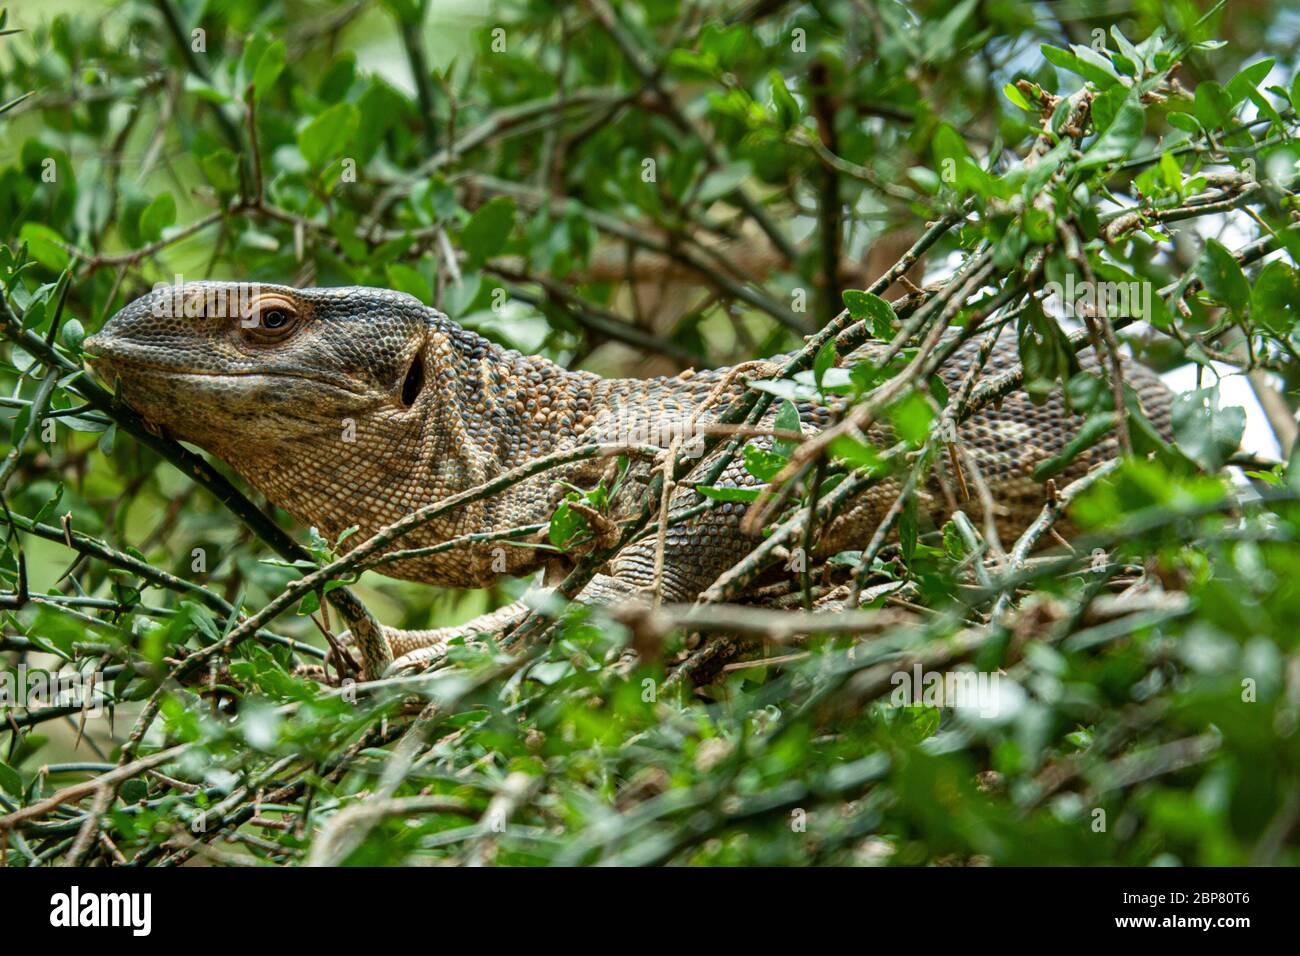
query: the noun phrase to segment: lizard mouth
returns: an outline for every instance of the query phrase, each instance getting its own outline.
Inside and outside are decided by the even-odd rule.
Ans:
[[[105,358],[88,350],[83,350],[83,359],[86,365],[96,378],[111,391],[116,390],[117,376]]]
[[[110,351],[89,339],[88,348],[83,351],[83,356],[92,372],[111,390],[115,390],[124,377],[124,372],[137,373],[155,379],[174,380],[193,379],[197,382],[234,381],[244,379],[289,380],[304,381],[358,398],[366,397],[366,392],[342,376],[312,375],[282,370],[264,370],[260,369],[213,371],[180,368],[168,364],[141,359],[118,350]],[[101,347],[96,352],[94,344]]]
[[[167,369],[149,369],[150,372],[160,372],[160,377],[175,379],[191,379],[202,382],[251,380],[262,379],[272,382],[289,380],[306,382],[358,398],[366,397],[366,392],[349,383],[344,384],[341,380],[281,371],[212,372],[182,371]]]

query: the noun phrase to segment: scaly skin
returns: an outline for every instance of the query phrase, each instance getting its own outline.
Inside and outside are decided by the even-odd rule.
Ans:
[[[357,544],[412,510],[480,484],[513,467],[554,451],[595,442],[669,443],[724,380],[726,369],[652,380],[605,379],[501,348],[403,293],[358,287],[302,290],[279,286],[206,282],[149,292],[120,311],[85,346],[92,368],[153,424],[178,439],[196,444],[223,459],[272,501],[332,540],[348,527],[360,526],[350,541]],[[959,430],[1004,512],[997,517],[1001,533],[1014,536],[1040,508],[1044,489],[1030,477],[1035,464],[1057,454],[1081,422],[1056,396],[1038,407],[1018,393],[972,416]],[[496,531],[546,521],[565,493],[558,480],[590,488],[608,469],[609,461],[593,460],[546,472],[422,527],[394,547],[425,547],[466,533]],[[691,600],[756,544],[739,527],[744,505],[728,503],[668,532],[662,587],[664,600]],[[555,557],[548,551],[484,543],[382,566],[384,574],[444,586],[484,588],[503,575],[527,575]],[[627,546],[579,597],[600,603],[654,584],[654,543]],[[864,544],[896,490],[888,482],[875,486],[823,534],[823,551]],[[1157,429],[1168,433],[1169,392],[1151,371],[1129,363],[1125,374]],[[406,632],[385,629],[396,657],[442,642],[446,631]],[[1117,452],[1112,438],[1081,455],[1060,480],[1068,481]],[[740,376],[698,420],[712,422],[745,386]],[[974,349],[965,347],[943,371],[951,387],[959,381]],[[729,466],[718,484],[751,486],[756,483],[737,460]],[[700,500],[688,480],[676,490],[670,510],[686,508]],[[800,405],[806,430],[826,424],[825,409]],[[993,372],[1016,361],[1014,347],[997,349],[988,365]],[[925,498],[940,521],[944,498],[936,481]],[[469,626],[469,632],[491,626],[513,612],[507,610]],[[869,437],[883,444],[890,436],[878,426]]]

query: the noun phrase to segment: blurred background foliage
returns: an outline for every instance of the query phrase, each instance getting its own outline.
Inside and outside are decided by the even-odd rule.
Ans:
[[[72,364],[53,376],[18,340],[3,348],[1,416],[7,438],[2,661],[103,670],[114,717],[82,721],[74,708],[11,712],[0,732],[0,808],[9,812],[110,767],[169,662],[226,631],[235,605],[257,609],[297,575],[214,498],[75,392],[80,341],[131,298],[176,276],[399,288],[501,343],[605,374],[645,376],[727,364],[795,349],[854,300],[940,217],[971,211],[908,275],[919,285],[945,275],[983,241],[1012,278],[1055,234],[1016,200],[1046,187],[1012,175],[1040,129],[1042,97],[1093,87],[1095,134],[1060,205],[1095,240],[1100,216],[1131,205],[1179,206],[1222,171],[1270,180],[1245,212],[1151,222],[1092,259],[1099,276],[1168,285],[1195,275],[1204,290],[1158,308],[1160,322],[1126,331],[1129,347],[1162,372],[1189,364],[1206,386],[1231,362],[1268,375],[1260,402],[1285,456],[1293,441],[1296,385],[1295,73],[1300,11],[1285,2],[1006,2],[519,2],[127,0],[108,3],[20,1],[0,29],[0,275],[17,322]],[[550,646],[523,659],[466,647],[417,691],[440,704],[436,715],[410,726],[399,694],[339,694],[302,674],[324,644],[307,615],[287,616],[192,688],[168,688],[133,755],[178,747],[164,777],[141,770],[105,801],[73,800],[0,837],[9,863],[77,861],[644,863],[1295,863],[1300,800],[1297,483],[1283,466],[1234,484],[1220,474],[1245,424],[1231,409],[1200,406],[1178,438],[1186,457],[1131,463],[1077,502],[1078,520],[1110,554],[1097,578],[1086,560],[1024,582],[1012,627],[986,627],[968,576],[972,553],[952,528],[882,554],[877,580],[905,583],[916,618],[860,643],[838,634],[749,652],[697,688],[672,665],[691,658],[701,636],[674,629],[661,659],[629,673],[614,667],[629,631],[576,617]],[[890,675],[909,660],[999,673],[1008,691],[998,720],[942,708],[889,706]],[[384,623],[410,628],[458,623],[521,592],[522,581],[485,592],[440,591],[366,575],[357,592]],[[1175,64],[1176,87],[1142,103],[1135,128],[1120,129],[1133,83]],[[1098,611],[1098,599],[1157,582],[1162,600],[1125,614]],[[1040,387],[1061,387],[1061,368],[1029,347]],[[1230,254],[1271,236],[1269,263]],[[104,837],[75,846],[88,821],[103,821]],[[1071,268],[1056,251],[1039,279]]]

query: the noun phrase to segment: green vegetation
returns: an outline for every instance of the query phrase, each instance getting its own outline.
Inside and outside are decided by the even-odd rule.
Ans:
[[[1233,481],[1246,414],[1219,394],[1220,374],[1250,372],[1285,453],[1294,441],[1300,309],[1296,15],[1283,4],[1089,3],[673,2],[512,3],[451,15],[424,1],[125,0],[52,15],[29,3],[0,19],[0,419],[6,439],[0,464],[0,665],[15,687],[36,666],[100,673],[112,720],[56,704],[0,712],[0,851],[14,867],[71,861],[397,864],[401,862],[795,864],[1294,864],[1300,861],[1300,465],[1254,461]],[[720,589],[694,612],[607,617],[575,606],[528,649],[464,643],[432,672],[395,683],[335,686],[322,631],[341,629],[313,594],[224,655],[205,651],[337,548],[234,489],[222,467],[156,434],[81,371],[80,343],[127,301],[178,274],[307,285],[372,285],[407,291],[493,339],[577,367],[637,376],[798,353],[752,392],[763,403],[847,395],[891,420],[901,445],[877,449],[846,430],[801,465],[790,445],[740,451],[753,474],[788,481],[766,515],[795,544],[843,483],[901,477],[896,534],[784,573],[774,552],[761,607],[752,584]],[[920,520],[914,489],[948,445],[951,422],[1015,386],[1041,397],[1061,388],[1089,416],[1068,454],[1117,433],[1134,454],[1056,497],[1024,540],[1000,544],[962,515],[938,529]],[[1074,346],[1114,338],[1159,371],[1195,362],[1199,388],[1178,403],[1168,445],[1112,380],[1079,372]],[[384,624],[415,628],[460,623],[523,592],[525,581],[474,594],[431,590],[366,574],[348,586]],[[937,327],[1017,337],[1024,381],[979,380],[966,395],[936,386],[920,336]],[[1051,285],[1132,291],[1090,320],[1095,339],[1079,338],[1036,293]],[[555,547],[588,547],[604,488],[561,507],[549,530]],[[874,335],[899,345],[896,362],[837,369],[828,327],[852,340]],[[946,673],[988,678],[996,696],[971,709],[923,692]],[[800,608],[819,589],[851,583],[864,608],[806,620]],[[914,245],[929,273],[917,292],[890,269]],[[1069,509],[1073,550],[1054,544],[1051,523]]]

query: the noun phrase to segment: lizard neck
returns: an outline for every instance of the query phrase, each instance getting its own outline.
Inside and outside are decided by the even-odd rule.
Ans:
[[[432,326],[422,348],[423,386],[408,408],[387,400],[295,443],[293,448],[236,441],[220,455],[238,468],[250,482],[303,523],[313,525],[331,542],[352,525],[359,527],[347,546],[354,546],[412,511],[475,487],[512,469],[565,447],[595,441],[666,445],[716,383],[716,372],[673,379],[603,379],[591,373],[569,371],[542,357],[521,355],[445,320]],[[427,523],[395,544],[394,550],[431,546],[462,535],[498,531],[546,522],[565,492],[562,481],[590,487],[611,467],[609,460],[590,460],[544,472]],[[385,566],[386,575],[457,587],[482,587],[503,575],[523,575],[535,570],[546,556],[542,551],[485,542]]]
[[[433,385],[426,422],[441,434],[458,436],[463,444],[457,446],[468,467],[487,477],[537,458],[579,438],[597,416],[602,380],[588,372],[572,372],[540,356],[524,355],[493,343],[474,332],[446,322],[442,334],[430,340],[427,357]]]
[[[409,409],[386,404],[339,422],[337,430],[320,432],[292,450],[276,447],[232,449],[221,456],[234,463],[250,482],[301,522],[315,526],[331,542],[348,527],[359,526],[346,547],[355,545],[410,512],[481,484],[502,473],[581,439],[598,414],[600,378],[589,373],[571,372],[543,358],[507,350],[474,333],[447,322],[433,328],[422,350],[424,386]],[[552,489],[556,479],[583,477],[569,470],[542,475],[431,521],[396,544],[396,548],[426,547],[464,534],[503,529],[546,521],[562,493]],[[527,573],[539,557],[527,549],[468,548],[386,566],[384,574],[460,587],[484,586],[499,575]]]

